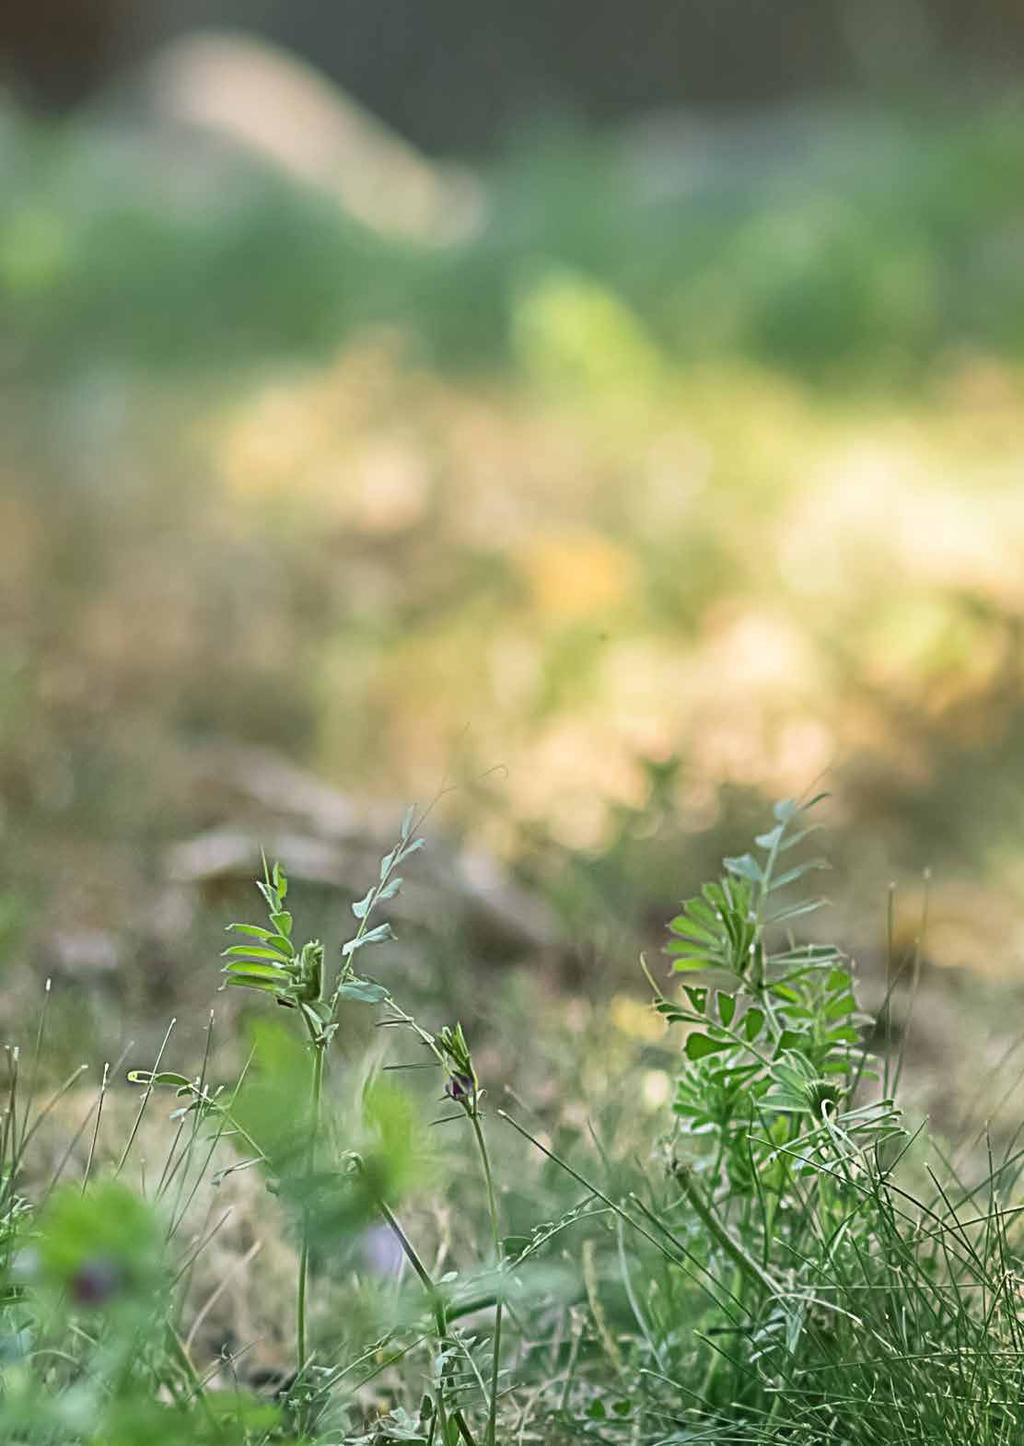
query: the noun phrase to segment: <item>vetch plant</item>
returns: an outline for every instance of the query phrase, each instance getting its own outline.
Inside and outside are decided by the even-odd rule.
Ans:
[[[656,1010],[683,1033],[671,1128],[663,1143],[661,1169],[621,1168],[605,1181],[509,1120],[586,1192],[571,1215],[549,1227],[553,1235],[598,1217],[616,1220],[614,1236],[602,1253],[599,1234],[584,1241],[581,1263],[591,1320],[565,1347],[566,1381],[546,1420],[553,1437],[681,1446],[696,1440],[857,1446],[964,1441],[1010,1446],[1024,1430],[1024,1324],[1020,1206],[1011,1203],[1024,1167],[1018,1131],[977,1181],[967,1182],[921,1128],[910,1132],[885,1085],[901,1071],[880,1068],[865,1044],[869,1020],[858,1008],[851,965],[838,948],[794,939],[791,925],[814,915],[822,901],[788,893],[825,861],[792,862],[792,852],[814,832],[811,802],[782,801],[751,853],[725,860],[724,874],[687,901],[669,926],[668,952],[678,987],[660,986],[645,964]]]
[[[358,929],[340,948],[340,962],[331,978],[321,941],[294,942],[294,920],[287,907],[288,881],[280,862],[267,866],[258,885],[268,910],[267,927],[238,922],[228,927],[246,940],[225,950],[227,984],[271,995],[279,1006],[296,1011],[303,1021],[309,1053],[309,1111],[304,1169],[301,1242],[296,1297],[296,1383],[300,1391],[309,1386],[308,1293],[314,1194],[319,1170],[318,1149],[327,1057],[339,1027],[339,1006],[351,1002],[382,1007],[383,1024],[410,1030],[445,1076],[444,1094],[468,1120],[482,1169],[495,1266],[500,1270],[502,1251],[496,1192],[482,1120],[482,1092],[462,1025],[446,1026],[434,1035],[396,1002],[387,987],[356,972],[355,964],[366,948],[395,938],[389,922],[374,922],[382,905],[395,898],[403,882],[400,869],[425,841],[415,835],[416,811],[409,808],[403,819],[397,843],[381,860],[377,879],[352,907]],[[440,1357],[433,1407],[442,1442],[460,1437],[470,1446],[477,1440],[453,1389],[456,1346],[452,1338],[445,1300],[382,1194],[375,1201],[431,1300]],[[500,1287],[494,1291],[494,1314],[484,1436],[485,1446],[496,1446],[503,1306]],[[354,1157],[350,1162],[373,1187],[364,1161]],[[304,1424],[309,1413],[302,1410],[299,1419]]]

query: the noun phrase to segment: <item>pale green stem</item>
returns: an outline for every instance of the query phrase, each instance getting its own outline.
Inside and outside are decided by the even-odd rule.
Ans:
[[[442,1352],[449,1350],[452,1343],[448,1328],[447,1312],[444,1301],[418,1253],[396,1217],[382,1197],[378,1196],[377,1203],[383,1217],[397,1238],[414,1271],[424,1287],[431,1304],[439,1346]],[[466,1446],[476,1446],[475,1438],[460,1408],[453,1407],[452,1418],[461,1434]],[[443,1424],[445,1418],[445,1404],[442,1390],[437,1401],[438,1415]]]
[[[487,1147],[478,1112],[476,1098],[470,1115],[485,1180],[488,1202],[488,1209],[496,1264],[500,1272],[502,1262],[502,1252],[496,1195]],[[497,1405],[499,1386],[501,1338],[503,1309],[503,1303],[500,1290],[496,1298],[494,1329],[492,1340],[492,1361],[486,1446],[495,1446]]]
[[[300,1377],[305,1369],[307,1357],[307,1288],[311,1224],[308,1198],[304,1208],[297,1296],[297,1372]],[[325,1047],[321,1042],[313,1041],[314,1055],[312,1079],[310,1132],[307,1153],[307,1191],[312,1188],[316,1159],[316,1140],[319,1124],[323,1083]]]

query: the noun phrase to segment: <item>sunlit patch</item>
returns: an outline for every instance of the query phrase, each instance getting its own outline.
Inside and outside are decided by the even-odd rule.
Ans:
[[[614,1026],[629,1038],[644,1042],[656,1042],[664,1036],[667,1026],[665,1019],[653,1010],[650,1005],[630,995],[616,994],[609,1005],[610,1018]],[[661,1071],[650,1071],[650,1075],[661,1075]]]
[[[646,1108],[652,1112],[659,1110],[667,1103],[671,1095],[673,1083],[666,1071],[660,1070],[646,1070],[642,1077],[642,1096]]]
[[[560,621],[570,621],[606,611],[622,602],[628,593],[633,565],[627,551],[601,536],[584,531],[572,536],[553,537],[537,536],[522,550],[520,566],[526,578],[534,604],[545,617]]]
[[[1024,605],[1024,495],[1017,483],[1024,443],[1011,374],[963,385],[946,402],[828,397],[746,362],[671,371],[659,360],[656,386],[601,380],[600,402],[511,380],[457,378],[409,364],[394,336],[375,333],[320,365],[284,366],[192,408],[200,476],[187,487],[159,459],[166,432],[145,433],[135,501],[91,526],[88,576],[71,588],[76,625],[54,630],[35,672],[41,718],[121,716],[131,700],[132,735],[151,738],[153,778],[170,777],[174,719],[291,748],[356,797],[382,784],[394,796],[429,797],[452,772],[471,787],[445,798],[447,814],[509,858],[534,828],[568,847],[602,852],[652,799],[650,764],[684,761],[668,790],[669,828],[693,834],[721,819],[723,788],[793,794],[833,767],[855,783],[862,806],[891,788],[941,787],[949,763],[933,744],[978,748],[1007,737],[1016,712],[1015,621]],[[621,322],[620,359],[630,354],[628,317],[612,298],[561,283],[533,296],[555,351]],[[2,543],[16,604],[48,546],[37,502],[23,488]],[[54,721],[49,763],[39,755],[48,726],[32,729],[14,769],[34,771],[41,797],[75,753]],[[75,550],[94,507],[84,492],[65,542]],[[478,810],[478,779],[499,809]]]

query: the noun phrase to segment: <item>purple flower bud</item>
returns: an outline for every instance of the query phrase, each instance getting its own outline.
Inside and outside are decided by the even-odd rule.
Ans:
[[[455,1102],[462,1103],[472,1098],[475,1092],[475,1081],[471,1075],[461,1072],[455,1072],[448,1077],[445,1087],[445,1094]]]
[[[118,1262],[108,1257],[101,1256],[87,1260],[80,1265],[70,1281],[70,1296],[77,1305],[96,1307],[108,1304],[119,1292],[124,1282],[122,1269]]]

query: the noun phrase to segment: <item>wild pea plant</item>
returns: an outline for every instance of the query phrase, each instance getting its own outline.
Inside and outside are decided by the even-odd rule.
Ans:
[[[965,1182],[922,1128],[909,1133],[885,1085],[900,1072],[869,1056],[849,963],[836,947],[795,942],[789,926],[814,914],[821,901],[788,893],[824,861],[793,862],[793,852],[812,835],[811,803],[781,802],[752,853],[726,860],[723,875],[686,902],[669,926],[668,947],[679,991],[650,982],[657,1012],[683,1031],[681,1061],[661,1169],[632,1169],[632,1188],[596,1183],[591,1172],[536,1144],[586,1190],[578,1210],[599,1204],[616,1224],[609,1240],[591,1239],[590,1325],[563,1353],[567,1377],[547,1422],[550,1439],[657,1442],[664,1446],[700,1441],[846,1443],[975,1441],[1009,1446],[1024,1434],[1024,1310],[1020,1205],[1004,1204],[1018,1190],[1024,1159],[1018,1131],[974,1183]]]
[[[422,846],[411,809],[371,888],[352,906],[357,928],[331,961],[319,940],[297,941],[284,869],[266,866],[258,886],[267,909],[267,923],[230,925],[236,941],[225,952],[226,985],[266,995],[296,1019],[298,1037],[258,1030],[256,1050],[233,1087],[211,1082],[212,1017],[201,1071],[194,1078],[162,1068],[169,1028],[151,1069],[132,1070],[128,1079],[143,1087],[142,1101],[114,1166],[95,1179],[94,1156],[109,1074],[43,1194],[31,1208],[17,1188],[34,1134],[80,1070],[32,1118],[34,1077],[25,1104],[19,1099],[20,1055],[13,1050],[0,1139],[0,1441],[130,1446],[145,1436],[157,1446],[258,1446],[272,1442],[410,1440],[437,1446],[495,1446],[498,1437],[503,1315],[503,1260],[497,1198],[483,1120],[484,1093],[461,1025],[427,1031],[383,985],[356,972],[366,949],[394,936],[379,914],[402,886],[401,868]],[[184,1243],[182,1226],[201,1186],[256,1166],[298,1223],[294,1370],[269,1401],[210,1382],[223,1366],[201,1377],[193,1364],[183,1321],[184,1292],[206,1239]],[[340,1148],[324,1111],[332,1055],[347,1005],[375,1007],[382,1025],[411,1035],[443,1080],[441,1096],[455,1119],[464,1119],[482,1171],[491,1260],[481,1273],[435,1280],[396,1214],[404,1160],[415,1152],[415,1127],[404,1098],[373,1074],[361,1092],[367,1144]],[[414,1351],[424,1338],[420,1319],[399,1312],[393,1325],[351,1361],[321,1360],[310,1334],[309,1300],[318,1283],[312,1259],[345,1250],[376,1217],[401,1249],[422,1292],[435,1349],[430,1385],[414,1414],[398,1405],[363,1438],[355,1391]],[[119,1179],[136,1145],[152,1096],[161,1087],[175,1091],[174,1133],[158,1178],[147,1182],[144,1198]],[[59,1183],[83,1136],[92,1134],[81,1184]],[[483,1341],[459,1324],[466,1315],[492,1323]],[[227,1161],[214,1173],[214,1158],[227,1152]]]
[[[351,908],[358,925],[352,937],[341,946],[339,963],[331,975],[320,940],[294,943],[294,920],[287,907],[288,882],[280,863],[267,867],[258,886],[268,910],[267,927],[235,922],[229,929],[246,940],[225,950],[227,984],[269,994],[278,1005],[297,1012],[306,1036],[309,1061],[309,1115],[306,1127],[301,1240],[297,1283],[296,1368],[293,1392],[301,1405],[297,1420],[305,1427],[317,1402],[309,1372],[312,1364],[307,1325],[310,1250],[321,1141],[321,1109],[330,1048],[339,1028],[339,1007],[344,1003],[370,1004],[383,1010],[382,1024],[411,1032],[444,1076],[444,1095],[467,1120],[482,1169],[495,1269],[501,1270],[502,1249],[496,1190],[481,1113],[482,1092],[467,1042],[460,1023],[430,1033],[405,1011],[385,986],[355,972],[363,950],[394,938],[389,922],[374,922],[382,906],[397,895],[403,881],[399,870],[425,842],[414,834],[417,816],[412,808],[405,814],[396,846],[381,859],[378,878]],[[445,1445],[460,1439],[471,1446],[478,1440],[460,1400],[459,1346],[450,1329],[447,1304],[382,1192],[374,1202],[395,1235],[430,1300],[439,1351],[433,1399],[421,1409],[421,1419],[430,1418],[429,1437]],[[495,1446],[500,1384],[503,1305],[500,1288],[495,1290],[488,1380],[484,1383],[470,1360],[486,1401],[481,1440]],[[364,1161],[352,1153],[341,1164],[360,1173],[374,1189]]]

